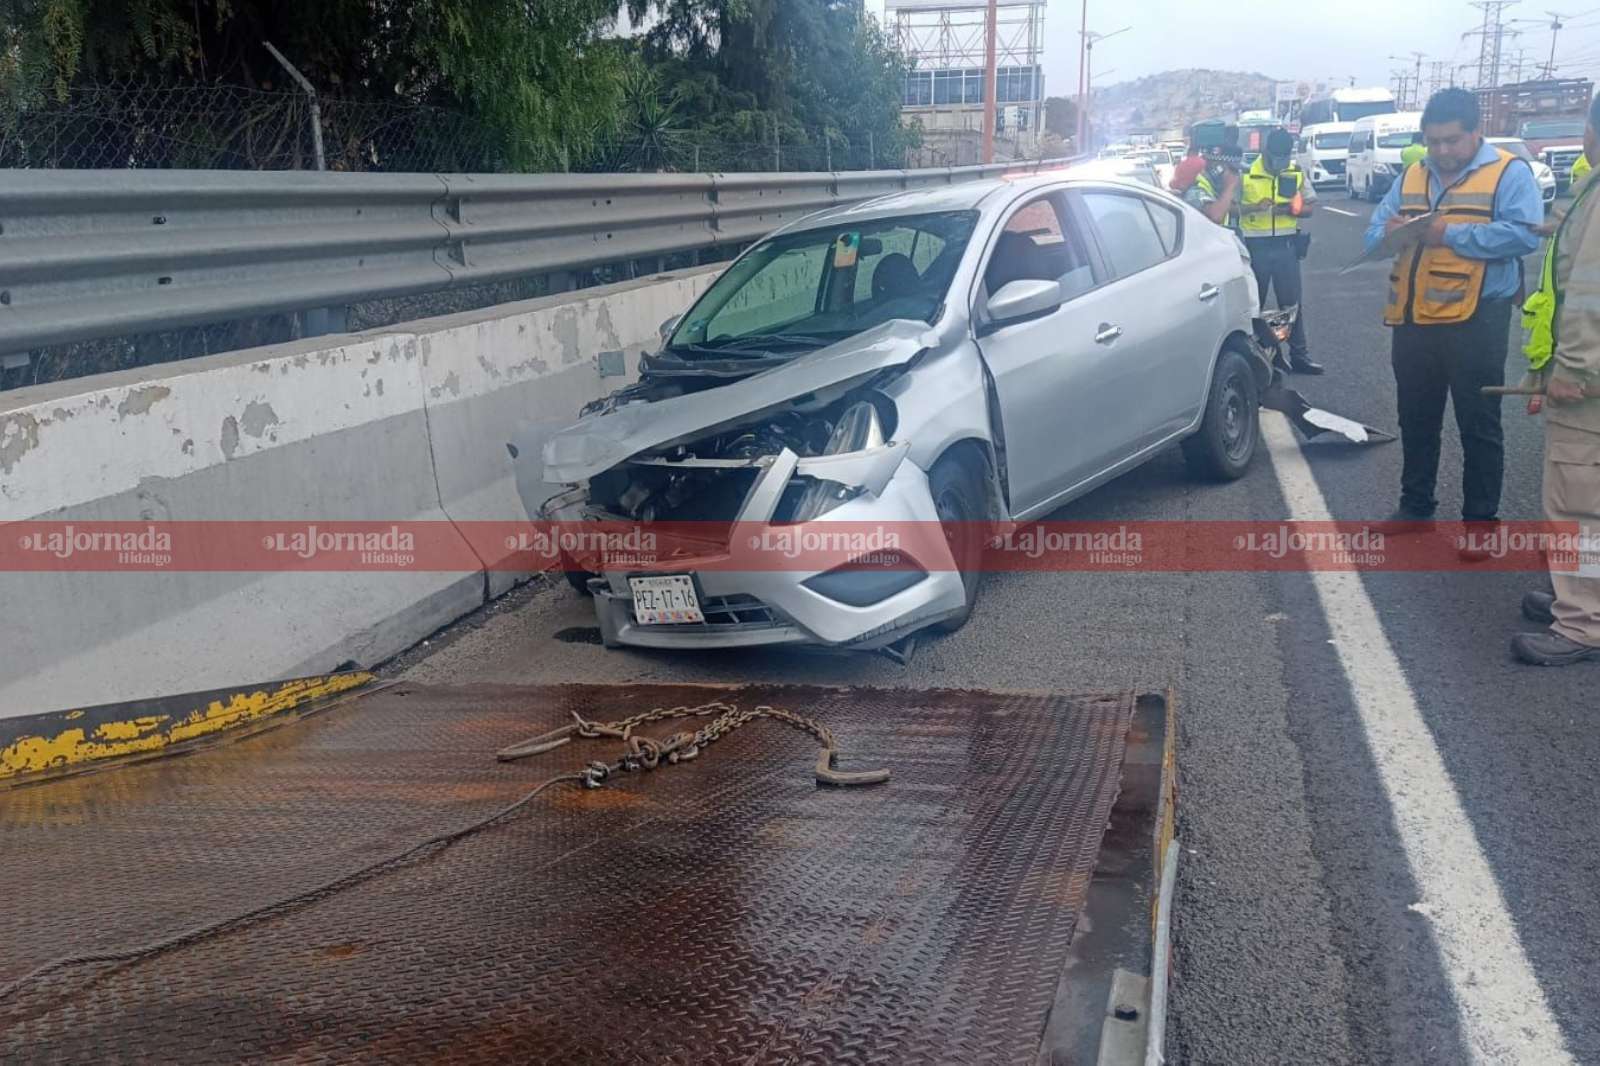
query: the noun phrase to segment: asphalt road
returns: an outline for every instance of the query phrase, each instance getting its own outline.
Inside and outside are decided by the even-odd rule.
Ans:
[[[1480,573],[1368,575],[1357,584],[1377,616],[1376,632],[1354,631],[1332,612],[1310,574],[991,574],[973,620],[957,635],[923,642],[907,667],[876,658],[771,653],[685,656],[606,650],[580,639],[593,620],[590,604],[558,584],[525,588],[408,656],[398,668],[416,681],[750,680],[992,688],[1177,690],[1180,706],[1181,863],[1170,1045],[1174,1062],[1231,1064],[1534,1061],[1515,1048],[1538,1019],[1508,1025],[1478,1008],[1514,982],[1469,950],[1447,956],[1437,912],[1453,871],[1418,862],[1418,824],[1436,855],[1480,856],[1504,903],[1484,903],[1522,953],[1552,1018],[1548,1033],[1578,1061],[1600,1063],[1600,958],[1600,860],[1596,860],[1597,741],[1591,732],[1600,666],[1537,671],[1513,664],[1506,643],[1524,624],[1516,605],[1535,575]],[[1388,333],[1380,324],[1384,267],[1337,273],[1356,254],[1368,207],[1327,193],[1307,271],[1306,315],[1313,352],[1330,374],[1298,383],[1315,403],[1382,428],[1395,425]],[[1280,520],[1291,516],[1284,463],[1262,459],[1245,479],[1225,487],[1191,482],[1175,450],[1061,511],[1058,520]],[[1334,517],[1383,519],[1395,506],[1401,452],[1390,445],[1363,449],[1305,448],[1311,478]],[[1540,425],[1509,400],[1506,518],[1538,518]],[[1393,758],[1375,759],[1369,729],[1412,705],[1446,779],[1395,777]],[[1383,689],[1354,690],[1351,665],[1385,659],[1385,643],[1399,667],[1392,709]],[[1458,509],[1459,450],[1447,427],[1440,515]],[[1503,1046],[1480,1039],[1497,1024],[1506,1028]],[[1483,941],[1492,945],[1495,921],[1485,919]],[[1464,990],[1472,1023],[1456,1005]]]

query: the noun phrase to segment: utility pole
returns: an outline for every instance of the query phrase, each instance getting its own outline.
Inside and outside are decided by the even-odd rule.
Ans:
[[[984,116],[982,161],[986,164],[994,162],[994,140],[998,114],[996,56],[997,22],[997,0],[988,0],[985,37]]]
[[[1088,81],[1087,72],[1089,35],[1087,29],[1087,12],[1088,0],[1082,0],[1081,7],[1079,79],[1077,130],[1075,141],[1075,151],[1081,155],[1085,150]]]
[[[1413,72],[1408,81],[1411,92],[1409,96],[1402,90],[1398,98],[1401,109],[1420,109],[1421,83],[1422,79],[1421,75],[1422,61],[1426,57],[1425,53],[1414,51],[1405,56],[1390,56],[1389,59],[1405,62],[1409,59],[1414,61],[1414,67]]]
[[[1448,84],[1453,84],[1453,75],[1449,61],[1434,61],[1430,66],[1430,71],[1427,94],[1430,97]]]
[[[1540,73],[1543,78],[1553,78],[1555,69],[1554,60],[1558,34],[1568,24],[1562,20],[1569,20],[1578,16],[1546,10],[1549,22],[1542,19],[1518,19],[1513,21],[1521,23],[1545,26],[1551,30],[1551,36],[1550,47],[1547,62]]]
[[[1092,97],[1093,86],[1092,49],[1096,43],[1128,31],[1132,27],[1124,27],[1109,34],[1102,34],[1090,31],[1084,32],[1084,65],[1086,97],[1079,113],[1079,131],[1087,131],[1089,126],[1089,101]],[[1083,139],[1087,132],[1081,132],[1078,150],[1081,154],[1087,152],[1087,142]]]

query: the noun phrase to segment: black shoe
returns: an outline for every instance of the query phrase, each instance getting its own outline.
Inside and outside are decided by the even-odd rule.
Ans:
[[[1526,664],[1546,666],[1564,666],[1590,659],[1600,659],[1600,647],[1578,643],[1552,631],[1519,634],[1512,639],[1511,647],[1515,657]]]
[[[1385,519],[1386,523],[1399,528],[1392,528],[1386,531],[1391,535],[1402,535],[1423,533],[1431,529],[1435,524],[1433,515],[1410,511],[1402,507],[1397,509]]]
[[[1554,622],[1553,609],[1555,598],[1553,593],[1538,591],[1527,592],[1521,602],[1521,611],[1524,617],[1533,622],[1549,625]]]
[[[1321,364],[1315,362],[1304,355],[1295,356],[1291,354],[1289,367],[1292,372],[1314,376],[1325,374],[1325,367]]]

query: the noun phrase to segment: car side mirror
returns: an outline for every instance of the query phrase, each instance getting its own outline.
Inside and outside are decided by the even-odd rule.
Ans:
[[[991,296],[987,305],[987,316],[993,325],[1000,325],[1047,313],[1057,309],[1064,301],[1063,291],[1059,282],[1033,279],[1021,279],[1007,283]]]
[[[661,323],[658,330],[659,336],[662,343],[665,344],[681,319],[681,315],[674,315]]]

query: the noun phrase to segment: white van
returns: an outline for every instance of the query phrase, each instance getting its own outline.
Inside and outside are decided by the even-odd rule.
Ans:
[[[1373,202],[1378,201],[1401,172],[1401,153],[1421,127],[1421,112],[1398,112],[1365,117],[1353,123],[1346,165],[1346,186],[1350,196],[1364,198]]]
[[[1296,144],[1296,163],[1315,186],[1344,185],[1349,145],[1354,123],[1348,122],[1328,122],[1303,127]]]

